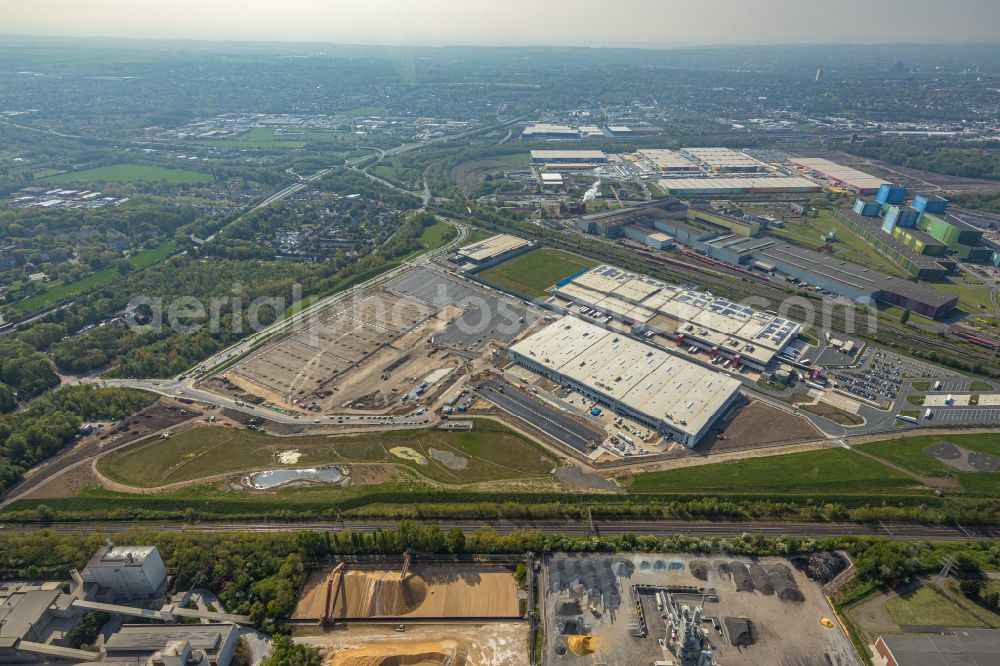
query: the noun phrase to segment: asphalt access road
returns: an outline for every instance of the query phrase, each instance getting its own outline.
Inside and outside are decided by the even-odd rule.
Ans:
[[[481,396],[493,403],[503,410],[541,430],[552,437],[586,455],[590,450],[590,445],[602,441],[602,435],[581,423],[569,415],[534,398],[518,389],[494,380],[490,380],[483,383],[478,390]],[[505,392],[499,392],[502,386]]]
[[[574,536],[613,536],[629,533],[640,535],[669,536],[737,537],[745,533],[772,537],[789,536],[816,538],[839,536],[875,536],[907,541],[1000,541],[1000,527],[988,526],[963,527],[952,525],[927,525],[773,522],[604,521],[594,521],[594,530],[584,521],[443,521],[423,520],[414,522],[421,525],[436,525],[445,530],[457,527],[468,533],[489,526],[500,534],[508,534],[516,530],[538,530],[548,534]],[[377,529],[393,529],[398,525],[396,521],[339,521],[333,522],[275,523],[115,523],[52,523],[45,527],[65,534],[91,534],[97,532],[122,533],[140,527],[154,531],[249,532],[340,531],[369,531]],[[17,526],[9,524],[1,532],[38,532],[39,526]]]

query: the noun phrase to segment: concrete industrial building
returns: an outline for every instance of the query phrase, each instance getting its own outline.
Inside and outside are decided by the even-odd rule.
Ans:
[[[692,222],[701,221],[720,226],[734,233],[745,236],[755,236],[761,231],[761,225],[755,216],[744,215],[738,216],[711,209],[695,203],[687,210],[687,219]]]
[[[807,178],[796,176],[762,176],[753,178],[742,177],[714,178],[665,178],[658,181],[657,185],[669,194],[676,196],[684,195],[697,196],[797,193],[820,192],[823,187]]]
[[[630,325],[642,331],[662,336],[710,352],[722,362],[728,360],[734,369],[743,365],[758,371],[764,370],[798,333],[801,327],[796,323],[772,314],[758,311],[706,293],[687,289],[609,265],[601,265],[578,275],[553,290],[554,303],[565,308],[582,306]]]
[[[668,149],[642,149],[636,152],[640,157],[651,165],[656,171],[665,172],[694,172],[698,171],[697,166],[692,162],[679,153]]]
[[[623,236],[630,239],[635,240],[656,249],[667,249],[673,245],[673,238],[668,234],[662,232],[648,225],[633,224],[622,226],[622,232]]]
[[[654,347],[571,316],[565,316],[538,332],[512,346],[508,351],[512,360],[533,371],[576,390],[610,409],[675,438],[689,448],[695,447],[717,419],[740,398],[740,381],[722,373],[711,371]]]
[[[1000,663],[1000,629],[981,629],[957,628],[931,633],[912,633],[897,635],[884,635],[879,637],[874,645],[878,660],[887,666],[993,666]]]
[[[957,305],[959,296],[936,290],[924,284],[892,276],[842,260],[836,256],[785,243],[775,244],[753,252],[755,258],[773,265],[777,270],[837,294],[861,301],[870,298],[878,302],[907,309],[926,317],[937,318],[947,313]]]
[[[166,580],[166,569],[156,546],[135,546],[117,547],[109,543],[106,548],[99,550],[90,560],[82,572],[83,583],[94,583],[98,589],[97,596],[128,600],[155,596],[161,589]]]
[[[768,171],[766,165],[741,152],[729,148],[719,147],[708,147],[706,148],[683,148],[679,151],[686,157],[705,169],[715,172],[742,173],[751,173]]]
[[[610,237],[622,237],[624,225],[635,224],[642,226],[654,225],[657,230],[672,235],[669,229],[661,227],[656,223],[681,219],[686,216],[687,206],[673,197],[648,204],[643,204],[629,208],[609,210],[582,216],[577,221],[577,228],[585,233],[600,235]]]
[[[153,666],[229,666],[239,638],[239,629],[234,624],[125,624],[104,643],[105,662],[145,664]]]
[[[484,267],[512,257],[537,247],[537,243],[507,234],[499,234],[463,247],[455,252],[454,257],[456,262],[467,264],[471,267]]]
[[[868,195],[877,193],[882,186],[891,184],[884,180],[855,169],[837,164],[829,160],[818,158],[788,158],[788,162],[817,176],[821,176],[834,183],[860,194]]]
[[[578,129],[566,125],[547,123],[536,123],[536,124],[528,126],[522,131],[521,137],[525,139],[550,138],[576,139],[581,137]]]
[[[609,160],[607,154],[599,150],[531,150],[530,155],[532,163],[545,165],[547,169],[584,169],[607,164]]]

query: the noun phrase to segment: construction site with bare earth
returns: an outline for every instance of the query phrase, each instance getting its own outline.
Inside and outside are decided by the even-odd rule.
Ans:
[[[851,564],[843,553],[823,552],[786,558],[666,553],[622,554],[554,553],[539,559],[529,556],[435,556],[408,551],[402,558],[375,556],[323,566],[311,572],[290,621],[297,641],[320,649],[328,666],[510,666],[534,663],[592,666],[757,666],[765,663],[786,666],[860,666],[857,654],[825,591],[851,574]]]
[[[408,551],[402,560],[371,558],[358,562],[343,562],[312,571],[290,619],[298,641],[320,648],[328,666],[450,666],[479,665],[512,666],[524,664],[529,651],[530,629],[527,601],[531,591],[521,588],[514,574],[519,558],[474,558],[464,562],[420,554],[418,564],[416,555]]]

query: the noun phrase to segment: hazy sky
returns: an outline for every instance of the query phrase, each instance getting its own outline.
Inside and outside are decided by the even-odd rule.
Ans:
[[[1000,42],[1000,0],[0,0],[0,34],[186,38],[225,40],[306,41],[384,44],[451,44],[624,45],[661,46],[688,44],[847,42]]]

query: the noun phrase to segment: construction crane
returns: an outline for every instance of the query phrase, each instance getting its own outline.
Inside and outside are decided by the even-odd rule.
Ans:
[[[343,583],[344,574],[346,567],[346,562],[340,562],[331,572],[326,581],[326,593],[323,611],[320,621],[321,625],[326,626],[334,622],[334,610],[333,605]],[[334,584],[335,578],[337,583],[336,591],[334,589]]]

